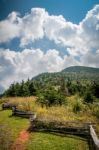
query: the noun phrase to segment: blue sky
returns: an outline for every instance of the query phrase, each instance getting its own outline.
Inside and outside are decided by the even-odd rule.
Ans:
[[[92,9],[94,5],[99,3],[99,0],[58,0],[60,1],[56,0],[0,0],[0,18],[1,20],[8,16],[8,14],[12,12],[13,11],[17,11],[21,13],[21,15],[23,15],[28,12],[29,12],[31,8],[36,7],[41,7],[46,9],[49,13],[49,14],[58,15],[62,14],[66,19],[75,23],[79,23],[85,16],[88,10]]]
[[[12,82],[17,81],[21,81],[22,79],[26,80],[28,77],[31,78],[43,72],[55,72],[60,71],[65,68],[70,66],[79,65],[95,67],[99,67],[99,0],[60,0],[62,1],[54,0],[0,0],[0,92],[4,91]]]

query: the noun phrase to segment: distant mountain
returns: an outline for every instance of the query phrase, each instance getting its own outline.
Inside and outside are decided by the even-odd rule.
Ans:
[[[49,82],[53,84],[54,83],[58,83],[63,77],[66,81],[67,79],[74,80],[80,80],[85,81],[83,80],[87,80],[91,81],[90,80],[99,82],[99,68],[95,68],[82,66],[73,66],[69,67],[65,69],[60,72],[50,73],[44,73],[37,75],[39,76],[33,77],[32,81],[33,80],[37,80],[39,81],[48,83]]]
[[[66,72],[73,73],[73,72],[78,73],[93,73],[91,74],[95,73],[99,73],[99,68],[88,67],[82,66],[72,66],[67,68],[63,70],[62,71],[62,72]]]
[[[23,80],[20,84],[17,83],[13,85],[9,89],[7,92],[9,93],[9,96],[11,96],[11,94],[8,92],[11,92],[12,89],[12,94],[13,96],[13,90],[16,89],[15,94],[17,93],[18,89],[19,89],[18,97],[22,94],[22,90],[23,91],[23,96],[28,93],[29,95],[29,89],[31,93],[31,88],[33,91],[35,95],[35,87],[40,91],[42,91],[47,88],[52,86],[53,87],[57,88],[61,87],[59,86],[64,87],[66,83],[68,86],[71,85],[71,88],[75,90],[73,91],[77,90],[77,86],[78,86],[82,85],[84,88],[88,86],[89,85],[96,85],[96,83],[99,84],[99,68],[86,67],[82,66],[73,66],[65,69],[60,72],[50,73],[45,73],[39,74],[39,75],[34,77],[30,80],[26,81],[26,84]],[[20,88],[21,90],[21,94],[20,93]],[[24,93],[25,90],[26,93]],[[69,90],[71,90],[70,88]],[[79,93],[79,90],[78,91]]]

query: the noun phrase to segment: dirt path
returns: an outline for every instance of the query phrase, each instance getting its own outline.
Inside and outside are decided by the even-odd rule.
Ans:
[[[28,131],[26,130],[24,130],[20,132],[19,137],[18,137],[13,145],[11,150],[25,150],[25,146],[24,145],[26,141],[28,141],[30,135]]]

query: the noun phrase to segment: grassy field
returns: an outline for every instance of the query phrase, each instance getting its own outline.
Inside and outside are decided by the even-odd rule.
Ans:
[[[41,133],[35,132],[37,133],[32,133],[29,141],[28,142],[27,146],[27,150],[89,150],[87,141],[79,137],[73,136],[65,136],[60,134],[60,135],[51,134],[45,133]]]
[[[10,98],[6,98],[3,100],[8,101],[11,103],[16,104],[17,104],[19,109],[25,110],[28,111],[32,111],[36,113],[38,117],[38,118],[43,119],[48,121],[57,120],[64,122],[67,121],[71,121],[88,122],[98,122],[98,118],[94,115],[96,108],[99,110],[99,108],[98,106],[94,104],[86,105],[83,103],[81,98],[76,95],[67,98],[67,103],[65,105],[59,106],[45,107],[42,108],[41,105],[37,104],[36,101],[36,97],[20,97]],[[74,113],[74,108],[77,103],[79,104],[80,110],[81,111],[75,112]]]
[[[74,136],[70,136],[66,135],[67,136],[62,135],[58,135],[47,133],[36,132],[32,132],[31,134],[30,132],[30,137],[28,141],[25,144],[25,146],[26,150],[47,150],[45,149],[52,150],[88,150],[88,144],[86,140],[79,137]],[[37,104],[36,104],[35,100],[36,101],[34,97],[30,97],[28,98],[6,98],[5,101],[9,101],[11,103],[17,103],[19,108],[22,109],[27,110],[31,110],[36,112],[40,118],[42,118],[41,117],[45,119],[49,118],[49,120],[56,119],[58,119],[64,121],[70,119],[72,119],[71,117],[66,115],[66,114],[70,115],[69,114],[73,117],[73,119],[77,119],[81,116],[81,113],[79,117],[78,113],[76,116],[71,110],[70,104],[69,104],[66,110],[66,106],[60,106],[62,107],[56,106],[49,108],[43,108]],[[12,134],[14,142],[15,142],[19,135],[22,130],[26,130],[29,126],[29,120],[27,119],[23,119],[19,117],[12,117],[11,114],[12,114],[11,110],[3,110],[5,111],[0,110],[0,125],[8,126],[10,131],[12,132]],[[68,112],[70,111],[70,113]]]
[[[26,119],[25,119],[18,117],[12,117],[11,114],[12,114],[11,110],[6,110],[4,111],[0,111],[0,125],[4,125],[8,127],[9,129],[10,130],[11,130],[13,137],[15,140],[17,138],[19,134],[23,129],[27,129],[29,125],[29,121]]]

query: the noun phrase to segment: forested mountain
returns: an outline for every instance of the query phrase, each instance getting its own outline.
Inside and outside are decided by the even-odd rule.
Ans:
[[[82,66],[72,66],[67,68],[61,71],[64,72],[69,72],[82,73],[90,73],[95,74],[93,73],[98,74],[99,74],[99,68],[95,68]]]
[[[72,66],[70,67],[69,67],[65,69],[60,72],[54,73],[43,73],[33,78],[32,80],[44,80],[42,81],[47,80],[49,80],[54,82],[55,78],[56,80],[62,77],[66,79],[70,78],[68,79],[73,80],[78,80],[76,79],[80,80],[78,79],[83,80],[88,80],[99,81],[99,68],[86,67],[82,66]]]
[[[33,95],[39,97],[40,103],[42,103],[51,106],[49,105],[56,104],[61,104],[63,103],[66,96],[69,96],[77,94],[85,98],[83,99],[87,102],[92,102],[97,98],[99,98],[99,69],[97,68],[81,67],[83,66],[77,67],[79,66],[73,66],[75,67],[70,67],[65,69],[60,72],[54,73],[43,73],[31,79],[32,80],[23,81],[20,83],[12,83],[8,90],[5,91],[4,95],[7,96],[31,96]]]

